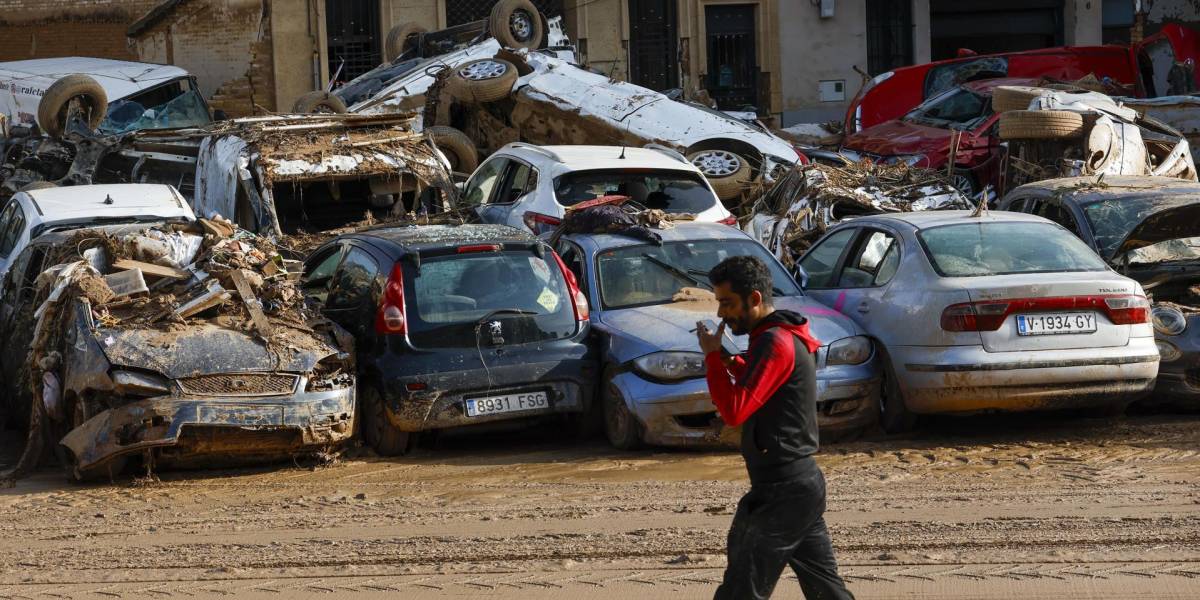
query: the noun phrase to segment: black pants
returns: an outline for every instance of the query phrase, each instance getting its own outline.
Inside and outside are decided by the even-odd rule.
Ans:
[[[728,537],[728,563],[723,582],[716,591],[715,600],[756,600],[769,598],[786,564],[795,571],[806,600],[854,600],[837,573],[837,566],[830,538],[823,517],[826,506],[826,491],[824,476],[814,463],[811,471],[790,480],[776,483],[754,485],[739,503]]]

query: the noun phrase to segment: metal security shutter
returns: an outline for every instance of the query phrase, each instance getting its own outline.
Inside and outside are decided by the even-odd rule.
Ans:
[[[487,19],[498,0],[446,0],[447,26],[455,26],[474,21]],[[534,5],[547,19],[562,15],[562,0],[531,0]]]
[[[911,65],[913,61],[913,29],[912,4],[908,1],[884,0],[867,0],[867,24],[868,70],[873,76],[901,66]]]
[[[1058,46],[1063,44],[1063,0],[1006,0],[1002,2],[991,0],[931,0],[930,5],[932,60],[938,60],[955,57],[958,48],[968,48],[981,54],[1025,50]]]

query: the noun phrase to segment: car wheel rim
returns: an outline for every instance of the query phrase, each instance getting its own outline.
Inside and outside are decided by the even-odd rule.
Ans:
[[[494,79],[498,78],[504,74],[506,70],[506,65],[495,61],[486,60],[473,63],[460,70],[460,75],[465,79],[472,81],[478,81]]]
[[[741,167],[741,159],[737,155],[727,151],[704,151],[694,156],[692,162],[705,176],[720,177],[727,177],[737,172]]]
[[[509,23],[510,31],[517,40],[522,42],[529,41],[532,36],[533,30],[533,25],[531,16],[525,10],[517,10],[510,16]]]
[[[952,185],[957,189],[964,194],[969,195],[973,194],[973,185],[969,177],[964,174],[955,174],[952,179]]]

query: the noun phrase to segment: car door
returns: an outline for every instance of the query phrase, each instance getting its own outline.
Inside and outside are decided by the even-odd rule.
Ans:
[[[841,265],[859,231],[858,227],[844,227],[828,234],[822,239],[800,259],[799,264],[805,272],[806,278],[803,282],[806,293],[832,308],[838,296],[837,281]]]
[[[536,188],[537,172],[531,165],[523,161],[509,157],[498,184],[487,205],[481,208],[481,214],[487,213],[486,222],[503,223],[518,228],[525,228],[524,215],[527,211],[548,212],[544,207],[535,206],[535,202],[526,202],[526,196]],[[559,214],[548,215],[557,218]]]
[[[380,271],[379,263],[368,249],[352,243],[347,246],[343,257],[331,279],[329,290],[323,312],[329,319],[339,324],[353,335],[358,342],[359,350],[365,350],[373,327],[374,317],[384,285],[379,279]]]
[[[867,324],[880,318],[884,322],[895,316],[891,314],[898,307],[887,299],[888,290],[900,264],[901,246],[897,235],[882,228],[863,227],[847,249],[835,283],[837,293],[830,306],[850,317],[866,330],[871,331]]]
[[[327,300],[335,271],[341,259],[344,248],[342,243],[334,243],[319,249],[312,254],[305,262],[304,276],[301,280],[301,289],[306,298],[310,298],[323,307]]]
[[[509,159],[503,156],[493,156],[478,167],[468,180],[465,185],[459,199],[460,207],[474,209],[484,223],[504,224],[506,215],[492,204],[492,199],[502,182]]]

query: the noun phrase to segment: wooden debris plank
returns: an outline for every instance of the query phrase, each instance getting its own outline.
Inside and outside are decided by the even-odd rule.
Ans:
[[[130,270],[139,269],[145,275],[170,278],[180,280],[184,280],[191,277],[191,273],[185,270],[127,259],[121,259],[114,262],[113,267],[120,270]]]
[[[271,326],[266,316],[263,312],[259,302],[246,279],[242,270],[234,270],[230,272],[230,277],[249,312],[253,323],[259,334],[265,337],[271,335]]]

